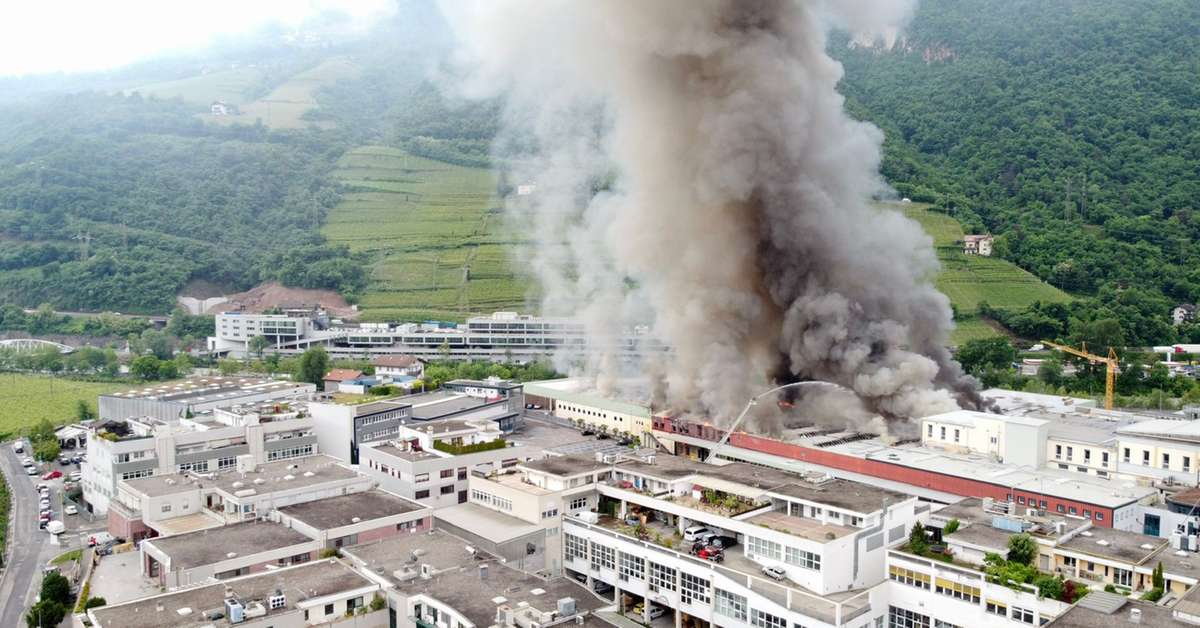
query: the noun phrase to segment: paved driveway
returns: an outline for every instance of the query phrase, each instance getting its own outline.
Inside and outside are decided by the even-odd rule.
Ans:
[[[23,611],[32,601],[40,585],[43,560],[43,551],[46,547],[48,534],[38,528],[38,496],[35,489],[40,477],[27,475],[17,455],[12,450],[11,441],[0,445],[0,469],[5,475],[14,498],[10,544],[10,556],[0,586],[0,626],[22,626],[26,623],[22,619]]]

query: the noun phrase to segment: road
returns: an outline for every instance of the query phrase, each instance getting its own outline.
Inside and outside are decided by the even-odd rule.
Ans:
[[[22,614],[32,602],[40,585],[44,551],[48,543],[47,534],[38,528],[38,497],[34,488],[36,484],[25,472],[20,460],[12,450],[11,443],[7,442],[0,446],[0,468],[7,478],[10,490],[14,498],[14,507],[12,511],[10,560],[0,585],[0,626],[23,626]]]

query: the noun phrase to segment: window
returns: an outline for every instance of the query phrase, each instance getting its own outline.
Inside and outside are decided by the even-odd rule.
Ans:
[[[1085,449],[1084,452],[1084,463],[1086,464],[1090,464],[1091,458],[1091,450],[1089,449]]]
[[[1087,518],[1091,518],[1091,511],[1088,509],[1084,509],[1083,512],[1083,517]]]
[[[676,587],[675,582],[676,570],[672,568],[652,562],[649,562],[649,587],[651,591],[675,591]]]
[[[557,516],[558,512],[557,508],[551,508],[546,510],[541,513],[541,518],[546,519],[552,518]]]
[[[889,606],[888,617],[888,624],[889,628],[930,628],[931,624],[929,617],[909,610],[893,606]]]
[[[1061,459],[1062,455],[1062,446],[1060,445],[1055,445],[1055,458],[1057,459]]]
[[[614,549],[593,542],[591,543],[592,553],[592,569],[598,569],[605,568],[611,570],[615,568],[615,559],[616,555]]]
[[[934,628],[962,628],[961,626],[947,622],[935,618],[934,623]]]
[[[444,479],[446,478],[450,478],[454,476],[454,469],[445,469],[440,472],[440,478]]]
[[[455,491],[455,485],[446,485],[441,487],[440,488],[440,494],[443,495],[453,494]]]
[[[430,490],[415,491],[415,499],[423,499],[428,498],[430,494]]]
[[[1073,448],[1069,446],[1066,449],[1066,459],[1070,462],[1073,458]]]
[[[747,620],[747,598],[719,589],[715,589],[715,595],[714,612],[732,619],[743,622]]]
[[[620,564],[619,575],[620,579],[625,580],[632,578],[640,580],[644,578],[645,561],[642,557],[622,552],[620,555]]]
[[[225,458],[219,458],[217,467],[218,471],[231,469],[236,466],[236,457],[227,457]]]
[[[334,604],[330,603],[325,605],[324,610],[324,614],[327,616],[334,614]]]
[[[1130,570],[1122,569],[1113,567],[1113,583],[1120,586],[1130,587],[1132,582],[1132,571]]]
[[[1057,504],[1056,507],[1056,511],[1059,513],[1065,513],[1065,509],[1063,505],[1061,504]]]
[[[310,455],[313,453],[311,444],[303,446],[284,449],[272,450],[268,451],[268,461],[273,461],[300,457]]]
[[[1150,456],[1150,452],[1143,450],[1142,464],[1148,466],[1151,464]]]
[[[1037,616],[1035,612],[1031,610],[1018,607],[1012,607],[1010,616],[1013,620],[1032,625],[1038,625]]]
[[[940,427],[940,439],[942,440],[946,440],[946,429],[944,426]]]
[[[930,438],[934,437],[933,436],[933,425],[931,424],[927,424],[927,436]]]
[[[1007,605],[1001,602],[992,600],[988,600],[986,604],[986,609],[988,613],[997,615],[1007,617],[1008,613]]]
[[[429,480],[429,473],[423,473],[421,474],[417,474],[414,478],[414,482],[418,483],[425,482]]]
[[[468,473],[467,468],[464,467],[457,470],[457,480],[466,480]]]
[[[1127,463],[1129,463],[1131,458],[1130,448],[1124,448],[1123,453],[1123,461]]]
[[[572,499],[569,503],[568,511],[575,511],[587,508],[588,504],[587,497],[579,497]]]
[[[789,564],[816,571],[820,571],[821,567],[821,556],[807,551],[792,547],[787,547],[785,554],[785,561]]]
[[[937,578],[935,592],[957,599],[971,602],[977,605],[980,600],[980,588],[967,585],[941,578]]]
[[[889,579],[927,590],[930,589],[930,576],[925,574],[894,565],[889,566]]]
[[[710,604],[710,599],[709,595],[710,585],[709,581],[685,572],[680,572],[680,579],[681,586],[680,597],[682,603],[705,605]]]
[[[1109,458],[1109,452],[1101,452],[1101,466],[1106,467],[1108,466]]]
[[[346,604],[347,610],[351,610],[363,606],[363,597],[357,597],[347,600]]]
[[[751,625],[760,628],[787,628],[787,621],[782,618],[774,616],[756,609],[752,613]]]
[[[954,433],[954,442],[960,442],[960,430],[955,428]]]
[[[1184,456],[1182,459],[1182,471],[1186,472],[1190,471],[1190,457]]]
[[[1162,469],[1170,469],[1170,455],[1163,452],[1162,457]]]
[[[746,552],[755,556],[778,560],[782,559],[781,548],[779,543],[747,535],[745,538],[746,542]]]
[[[1073,515],[1077,514],[1077,509],[1075,506],[1071,506],[1070,508],[1069,506],[1069,514]]]
[[[587,541],[580,537],[569,534],[564,534],[565,544],[565,556],[568,561],[577,558],[586,559],[588,554],[587,549]]]
[[[1017,498],[1017,502],[1022,505],[1026,504],[1026,500],[1024,496],[1018,496]]]
[[[171,504],[163,504],[161,508],[161,512],[166,513],[166,512],[170,512],[172,509]]]
[[[1064,463],[1059,463],[1058,462],[1057,467],[1062,470],[1068,470],[1070,466]]]
[[[1102,512],[1097,511],[1095,514],[1095,519],[1099,521],[1100,521],[1104,520],[1104,516]]]

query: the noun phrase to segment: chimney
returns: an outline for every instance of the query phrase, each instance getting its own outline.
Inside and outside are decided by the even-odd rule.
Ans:
[[[1134,608],[1130,610],[1129,620],[1131,624],[1141,624],[1141,617],[1142,613],[1141,609]]]

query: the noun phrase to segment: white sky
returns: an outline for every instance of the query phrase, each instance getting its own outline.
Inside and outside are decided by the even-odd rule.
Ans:
[[[295,26],[307,17],[328,9],[338,9],[357,17],[388,10],[392,5],[391,0],[0,0],[0,76],[109,69],[165,52],[200,47],[216,35],[245,33],[273,21]]]

